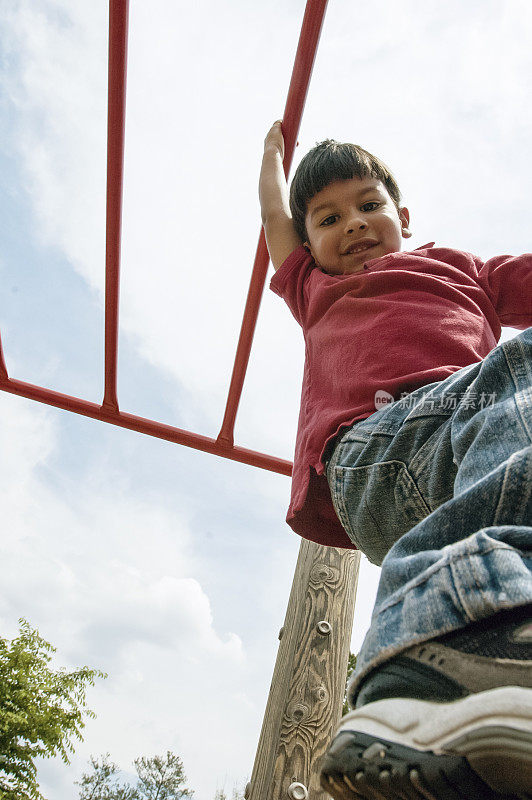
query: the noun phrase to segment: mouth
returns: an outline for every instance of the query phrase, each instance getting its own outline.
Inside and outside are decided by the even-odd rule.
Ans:
[[[342,252],[342,256],[356,254],[364,252],[378,245],[379,241],[369,240],[361,240],[352,243],[346,250]]]

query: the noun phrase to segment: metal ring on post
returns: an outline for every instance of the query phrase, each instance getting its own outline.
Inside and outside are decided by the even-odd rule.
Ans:
[[[321,620],[323,621],[318,622],[316,626],[318,632],[323,635],[330,635],[332,631],[332,627],[330,623],[325,620]]]
[[[293,782],[288,788],[288,796],[293,800],[307,800],[308,796],[308,791],[306,787],[301,783],[297,782]]]

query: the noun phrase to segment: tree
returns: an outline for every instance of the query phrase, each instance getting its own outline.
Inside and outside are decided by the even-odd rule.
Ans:
[[[68,673],[64,668],[55,671],[49,666],[55,648],[32,629],[26,620],[20,619],[19,636],[10,641],[0,638],[0,797],[4,800],[44,800],[38,785],[34,758],[60,755],[65,763],[69,762],[68,753],[73,751],[72,738],[82,740],[81,731],[85,724],[84,717],[94,717],[94,713],[86,708],[85,697],[87,685],[94,685],[95,677],[106,677],[102,672],[84,667]]]
[[[140,796],[136,789],[127,784],[120,785],[117,781],[116,775],[119,771],[117,765],[109,761],[110,756],[108,752],[99,760],[91,756],[90,760],[93,768],[93,773],[83,773],[81,781],[75,783],[81,787],[79,800],[140,800]]]
[[[231,800],[245,800],[244,795],[237,786],[234,786],[232,795]],[[230,800],[223,789],[218,789],[215,794],[214,800]]]
[[[350,677],[356,666],[356,662],[357,656],[350,652],[348,659],[348,665],[346,681],[346,689],[344,693],[344,698],[342,710],[342,717],[350,711],[347,699],[347,687]]]
[[[186,797],[193,797],[193,792],[188,789],[180,787],[186,782],[181,759],[170,751],[167,751],[166,757],[139,758],[134,761],[138,776],[137,790],[139,791],[140,797],[146,800],[179,800]]]
[[[193,792],[182,786],[186,780],[181,759],[168,750],[166,757],[138,758],[134,762],[138,778],[136,789],[127,783],[119,783],[117,776],[119,769],[110,759],[109,753],[99,759],[91,756],[90,761],[93,769],[91,773],[84,773],[81,780],[75,782],[81,789],[78,800],[177,800],[193,796]]]

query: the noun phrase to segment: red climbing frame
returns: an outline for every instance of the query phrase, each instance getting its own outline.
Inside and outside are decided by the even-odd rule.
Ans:
[[[108,114],[105,327],[105,386],[103,402],[99,405],[24,382],[9,378],[0,341],[0,390],[5,391],[139,432],[286,475],[291,475],[292,464],[288,461],[234,445],[233,432],[269,262],[264,233],[260,233],[222,426],[217,440],[120,411],[117,395],[118,312],[125,112],[128,21],[129,0],[110,0]],[[285,138],[285,175],[289,171],[323,21],[328,0],[307,0],[304,16],[283,119],[283,130]]]

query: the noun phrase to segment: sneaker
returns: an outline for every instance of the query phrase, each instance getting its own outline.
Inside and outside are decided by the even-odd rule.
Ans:
[[[502,612],[458,631],[410,648],[373,671],[359,687],[355,709],[344,717],[322,764],[321,786],[337,800],[532,800],[532,605]]]

